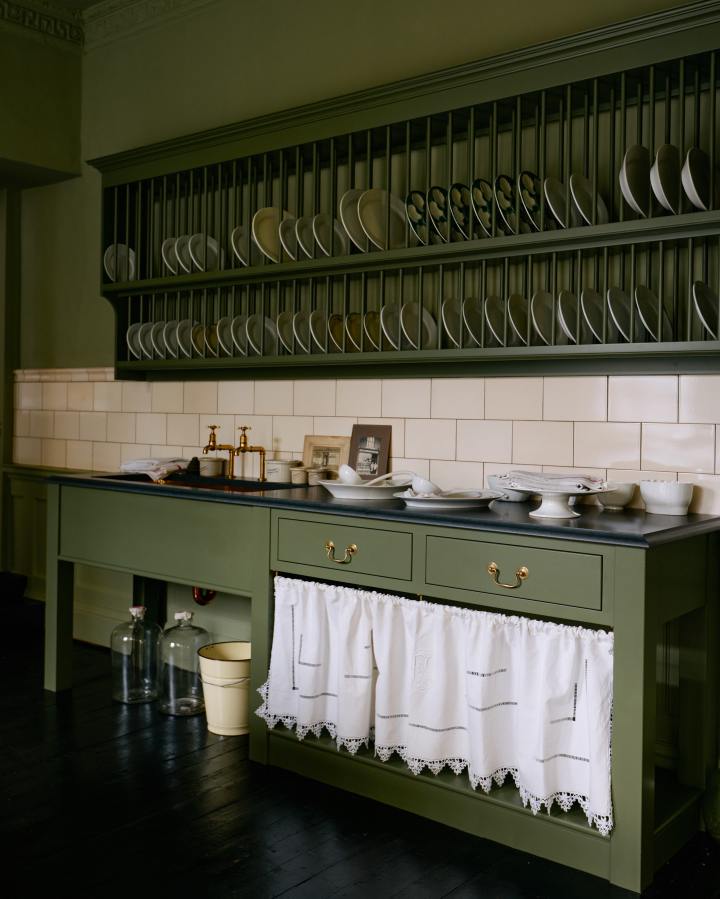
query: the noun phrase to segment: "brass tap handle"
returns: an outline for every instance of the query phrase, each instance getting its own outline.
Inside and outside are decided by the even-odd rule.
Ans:
[[[248,442],[247,435],[247,431],[252,429],[252,426],[242,426],[237,429],[241,432],[239,445],[241,449],[242,448],[246,447]]]
[[[332,540],[327,540],[324,547],[327,554],[328,560],[338,564],[350,564],[352,558],[358,551],[358,546],[355,544],[349,544],[345,549],[345,553],[343,559],[338,559],[334,557],[335,545]]]
[[[506,589],[515,589],[521,587],[523,581],[529,577],[529,571],[527,567],[523,566],[517,569],[515,573],[516,583],[510,584],[499,581],[500,569],[496,562],[491,562],[487,568],[487,572],[492,578],[495,584]]]

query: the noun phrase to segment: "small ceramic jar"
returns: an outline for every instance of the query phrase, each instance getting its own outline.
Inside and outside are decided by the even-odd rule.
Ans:
[[[327,479],[329,474],[328,470],[323,468],[317,468],[313,469],[308,469],[307,473],[309,486],[316,486],[323,480]]]
[[[299,462],[295,460],[281,460],[271,459],[266,462],[266,481],[276,483],[289,483],[291,479],[291,475],[292,469],[298,466]]]
[[[295,467],[290,471],[291,483],[294,485],[306,485],[308,482],[308,474],[306,469],[302,467]]]
[[[199,473],[201,477],[220,477],[224,475],[226,463],[224,459],[217,457],[209,457],[199,459]]]

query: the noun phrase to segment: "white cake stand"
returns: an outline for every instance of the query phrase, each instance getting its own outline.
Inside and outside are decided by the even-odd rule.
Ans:
[[[570,497],[591,496],[608,491],[604,489],[596,489],[594,490],[580,490],[565,492],[532,490],[534,494],[541,495],[541,505],[536,509],[528,513],[530,517],[554,519],[569,519],[580,517],[580,513],[576,512],[569,506]]]

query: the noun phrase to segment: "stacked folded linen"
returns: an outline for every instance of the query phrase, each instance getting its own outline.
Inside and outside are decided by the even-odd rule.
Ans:
[[[178,471],[182,471],[187,468],[189,460],[175,457],[169,458],[156,457],[152,458],[129,460],[121,464],[121,471],[125,473],[142,473],[148,475],[154,482],[163,479],[173,472]]]
[[[584,475],[567,474],[513,470],[508,473],[508,487],[538,493],[548,492],[567,493],[579,493],[592,491],[604,488],[607,482],[600,478]]]

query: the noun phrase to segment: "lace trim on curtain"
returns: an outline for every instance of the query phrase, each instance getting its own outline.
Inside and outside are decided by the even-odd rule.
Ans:
[[[374,754],[385,763],[396,753],[416,776],[426,768],[436,776],[447,766],[458,776],[467,770],[470,783],[474,791],[480,786],[484,793],[489,793],[493,785],[502,786],[508,776],[512,776],[524,806],[529,807],[535,816],[544,807],[549,815],[554,802],[566,813],[577,803],[584,813],[590,826],[595,826],[601,835],[608,836],[613,827],[613,815],[599,815],[591,810],[587,796],[559,791],[546,797],[538,797],[527,790],[520,780],[518,770],[512,767],[500,768],[487,775],[479,774],[472,769],[468,760],[463,758],[451,758],[436,760],[419,759],[408,754],[405,746],[374,746]],[[299,740],[303,740],[309,732],[319,737],[325,729],[336,743],[338,750],[344,747],[350,754],[355,755],[361,747],[369,748],[370,737],[364,738],[345,737],[337,734],[336,725],[332,722],[318,722],[312,725],[298,725],[295,717],[272,715],[267,708],[269,681],[257,689],[264,701],[256,713],[272,730],[279,722],[289,729],[295,729]]]

